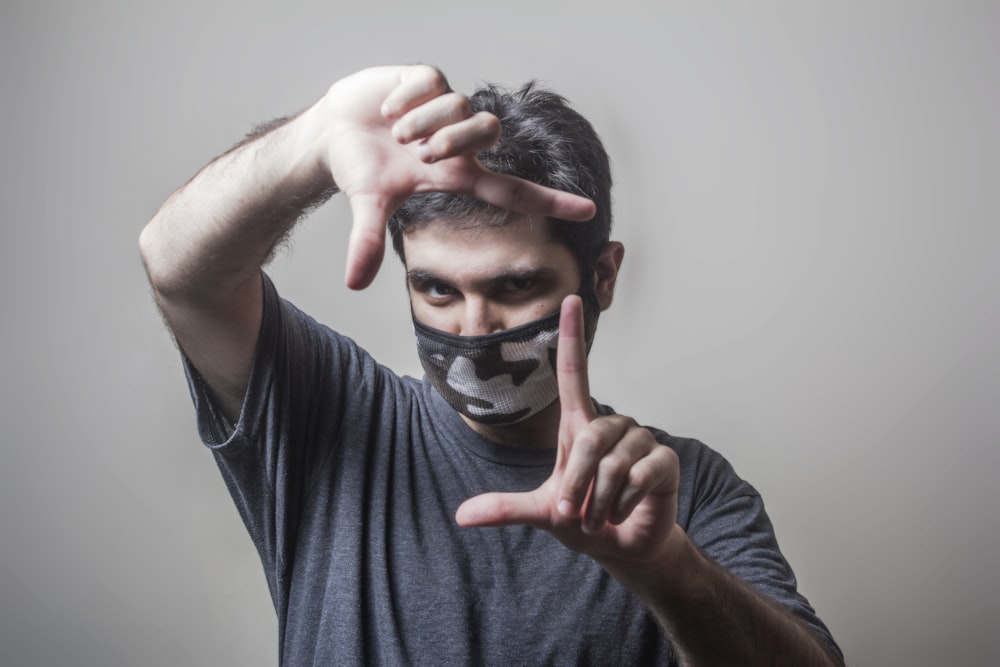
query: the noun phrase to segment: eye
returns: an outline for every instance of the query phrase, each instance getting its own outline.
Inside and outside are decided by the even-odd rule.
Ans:
[[[443,299],[453,295],[455,292],[454,288],[447,284],[435,281],[424,281],[418,287],[419,291],[431,299]]]
[[[528,291],[534,287],[536,283],[535,279],[530,277],[513,277],[506,280],[503,287],[509,292],[515,293]]]

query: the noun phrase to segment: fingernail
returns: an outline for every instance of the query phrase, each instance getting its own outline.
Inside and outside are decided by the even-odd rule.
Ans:
[[[574,508],[573,503],[566,499],[561,499],[556,507],[561,515],[568,518],[573,516]]]
[[[601,526],[601,523],[591,517],[586,518],[581,527],[584,533],[591,535],[597,534],[600,530]]]
[[[422,142],[417,147],[418,155],[421,161],[428,163],[432,163],[436,161],[436,157],[432,154],[431,149],[428,143]]]

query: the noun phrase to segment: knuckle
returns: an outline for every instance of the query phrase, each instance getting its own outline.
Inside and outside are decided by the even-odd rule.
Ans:
[[[432,77],[431,81],[432,85],[432,89],[436,92],[443,93],[450,90],[450,86],[444,73],[439,69],[435,67],[431,67]]]
[[[443,156],[451,156],[456,149],[456,142],[450,133],[439,132],[434,135],[430,142],[433,152],[438,155]]]
[[[469,117],[471,113],[471,108],[469,100],[463,95],[456,93],[451,93],[448,97],[448,103],[450,106],[452,116],[457,119]]]
[[[665,468],[679,467],[679,459],[677,454],[672,448],[655,443],[657,445],[651,453]]]
[[[587,372],[587,366],[585,361],[582,362],[578,359],[570,355],[559,355],[556,364],[558,373],[565,375],[574,376]]]
[[[491,113],[485,111],[481,111],[474,115],[476,119],[482,128],[483,132],[494,138],[494,141],[500,137],[502,133],[502,126],[498,117]],[[471,113],[471,107],[466,99],[468,113]]]
[[[649,430],[643,427],[637,426],[632,422],[626,427],[628,436],[634,439],[637,446],[641,448],[643,452],[651,452],[659,448],[670,449],[666,447],[662,447]]]
[[[604,453],[603,440],[604,442],[603,434],[599,432],[599,427],[595,427],[593,422],[589,427],[578,434],[574,442],[573,447],[589,457],[597,457]]]
[[[645,490],[649,487],[653,478],[653,474],[649,463],[643,464],[640,462],[629,470],[628,476],[630,485],[636,488]]]
[[[513,516],[514,512],[513,508],[506,496],[499,495],[496,500],[498,516],[502,518],[502,520],[508,520]]]
[[[609,422],[613,423],[623,430],[625,430],[635,426],[635,422],[632,418],[622,415],[614,414],[612,415],[607,415],[604,419]]]
[[[651,489],[655,487],[658,488],[665,484],[669,486],[676,486],[679,467],[677,455],[672,449],[664,446],[654,450],[645,460],[645,473],[647,477],[645,484]]]
[[[598,465],[598,474],[607,478],[622,478],[628,473],[630,466],[629,462],[614,454],[610,454],[601,459]]]
[[[632,423],[630,419],[615,415],[607,415],[593,420],[591,424],[593,428],[598,429],[602,432],[603,437],[613,442],[617,442],[629,434],[629,427]]]
[[[528,208],[529,194],[526,185],[520,182],[514,182],[509,192],[509,204],[508,208],[516,212],[527,212]]]
[[[622,428],[636,435],[652,441],[656,440],[650,430],[640,425],[633,419],[629,417],[620,417]]]
[[[441,94],[449,90],[449,86],[446,78],[443,72],[439,69],[433,66],[427,65],[417,65],[414,71],[416,75],[422,82],[428,92]]]

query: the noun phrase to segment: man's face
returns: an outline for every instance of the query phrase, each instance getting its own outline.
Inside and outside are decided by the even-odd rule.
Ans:
[[[558,310],[564,296],[578,292],[580,285],[580,274],[575,258],[567,247],[550,238],[547,221],[532,217],[520,217],[507,225],[496,227],[478,226],[462,229],[444,222],[430,224],[405,234],[403,240],[409,288],[414,315],[423,324],[449,333],[467,336],[493,333],[534,321]]]

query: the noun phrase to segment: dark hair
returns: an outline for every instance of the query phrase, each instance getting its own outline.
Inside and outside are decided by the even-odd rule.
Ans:
[[[488,111],[499,118],[503,133],[497,144],[476,156],[483,166],[499,173],[517,176],[549,187],[583,195],[593,200],[596,206],[596,217],[585,223],[548,219],[552,237],[567,246],[576,258],[587,292],[597,256],[609,239],[612,218],[611,203],[612,178],[608,156],[598,135],[586,119],[570,107],[564,97],[530,82],[513,93],[492,84],[478,90],[469,99],[473,112]],[[468,224],[503,225],[511,218],[509,213],[495,206],[464,195],[431,192],[411,196],[389,220],[389,229],[395,251],[405,261],[402,238],[405,231],[438,220]]]

